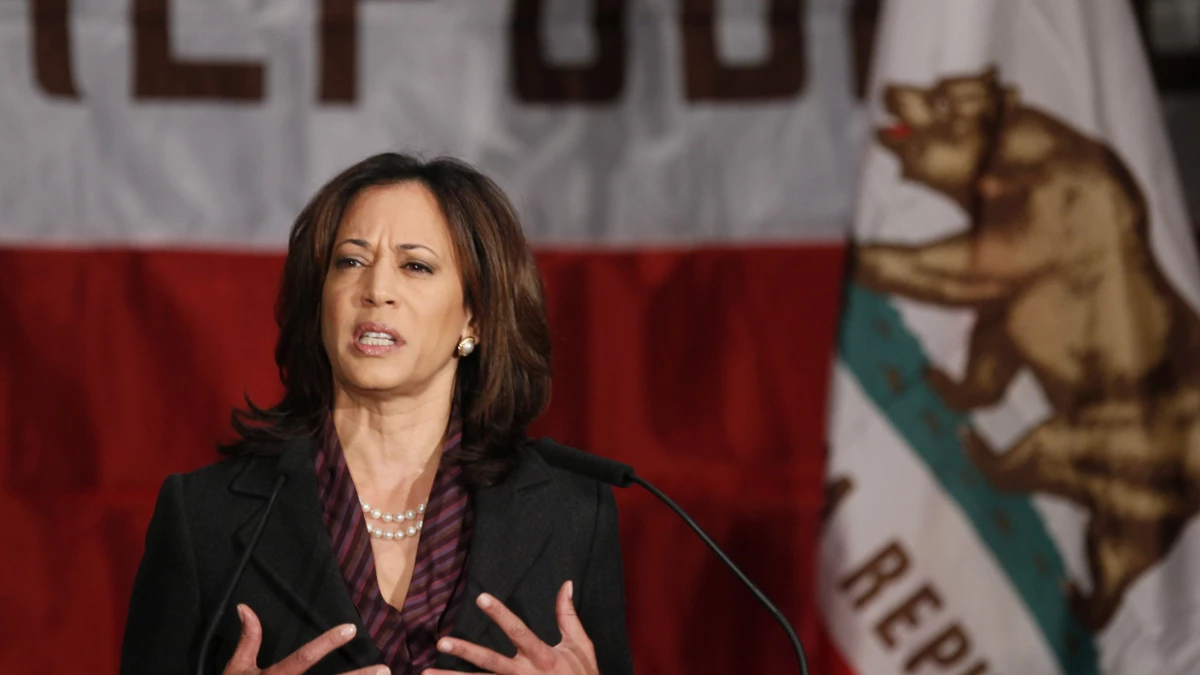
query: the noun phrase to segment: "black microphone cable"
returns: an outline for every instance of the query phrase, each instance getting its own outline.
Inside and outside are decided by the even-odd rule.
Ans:
[[[685,511],[652,484],[638,476],[631,466],[611,459],[565,446],[544,439],[537,443],[537,450],[550,465],[614,486],[623,488],[635,483],[640,485],[675,511],[684,521],[740,580],[746,585],[760,602],[784,629],[796,655],[800,668],[801,675],[808,675],[808,666],[801,641],[784,615],[729,557],[723,552],[711,538]]]
[[[223,614],[249,561],[252,554],[265,527],[268,517],[272,510],[279,492],[286,481],[286,475],[280,475],[276,480],[270,496],[254,532],[226,590],[216,608],[203,637],[198,658],[196,675],[205,675],[205,669],[208,649]]]
[[[638,476],[632,475],[631,480],[645,489],[665,503],[682,518],[685,522],[725,564],[751,591],[760,602],[785,630],[797,657],[802,675],[808,675],[808,667],[802,644],[794,630],[784,615],[729,557],[725,554],[709,536],[686,512],[652,484]]]

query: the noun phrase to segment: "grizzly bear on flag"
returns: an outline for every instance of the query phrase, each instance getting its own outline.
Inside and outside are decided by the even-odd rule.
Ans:
[[[899,159],[903,178],[923,185],[961,205],[970,218],[965,231],[938,240],[909,245],[862,245],[854,254],[855,281],[871,290],[940,305],[973,309],[975,318],[964,377],[959,381],[932,367],[927,380],[948,406],[963,411],[997,404],[1020,369],[1028,368],[1044,392],[1053,412],[1008,449],[997,453],[971,429],[962,433],[966,452],[997,489],[1058,495],[1082,506],[1091,513],[1085,539],[1092,587],[1087,591],[1072,582],[1068,592],[1073,611],[1087,625],[1098,630],[1109,623],[1131,583],[1166,554],[1200,504],[1200,318],[1164,275],[1148,243],[1148,205],[1131,173],[1111,149],[1048,114],[1022,103],[1016,89],[1000,85],[994,68],[979,74],[943,79],[931,88],[888,86],[884,104],[897,123],[878,131],[878,141]]]

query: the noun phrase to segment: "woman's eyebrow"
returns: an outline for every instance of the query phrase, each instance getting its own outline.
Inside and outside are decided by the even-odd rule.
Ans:
[[[436,251],[426,245],[415,243],[405,243],[399,244],[396,248],[406,251],[410,251],[416,249],[424,249],[430,252],[435,257],[440,257]]]
[[[370,248],[369,244],[365,240],[359,239],[345,239],[338,243],[335,248],[339,247],[343,245],[349,244],[360,247],[366,249]]]

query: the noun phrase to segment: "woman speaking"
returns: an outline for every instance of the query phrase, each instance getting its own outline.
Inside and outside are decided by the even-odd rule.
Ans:
[[[280,330],[275,356],[285,392],[279,404],[233,412],[237,440],[223,449],[230,457],[197,471],[169,476],[160,491],[132,594],[122,651],[122,675],[192,674],[206,644],[207,671],[227,675],[420,674],[473,669],[502,674],[631,674],[616,508],[610,487],[548,466],[524,434],[549,401],[550,345],[541,280],[512,206],[494,182],[456,159],[421,160],[389,152],[350,167],[319,190],[292,227],[276,314]],[[254,546],[225,611],[215,615],[249,546]]]

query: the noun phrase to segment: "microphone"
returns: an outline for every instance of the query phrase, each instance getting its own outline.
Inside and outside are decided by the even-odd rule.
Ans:
[[[208,625],[201,643],[197,664],[196,675],[204,675],[208,649],[221,618],[249,561],[252,553],[265,527],[266,521],[272,510],[279,492],[286,480],[286,475],[280,475],[276,480],[267,503],[244,553]]]
[[[639,480],[631,466],[600,456],[558,444],[548,439],[543,439],[538,444],[538,451],[545,461],[551,465],[569,472],[587,477],[618,487],[624,488]]]
[[[781,612],[767,597],[733,562],[684,510],[649,482],[639,477],[631,466],[623,463],[556,443],[548,439],[542,439],[536,443],[537,451],[547,463],[561,469],[621,488],[637,483],[665,503],[681,517],[751,591],[785,630],[797,657],[802,675],[808,675],[808,667],[803,647],[793,628]]]

